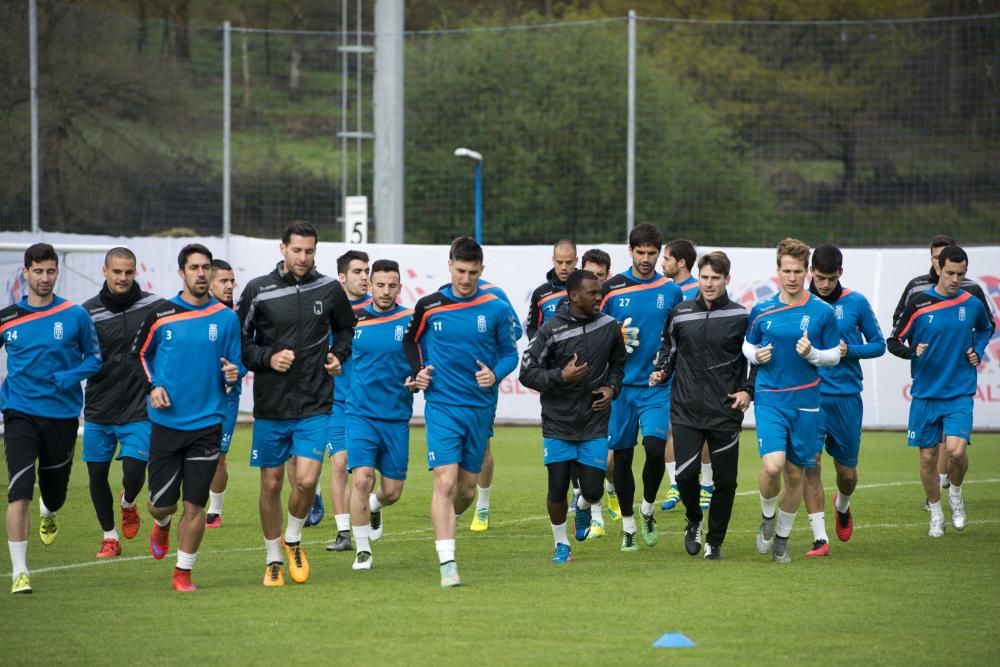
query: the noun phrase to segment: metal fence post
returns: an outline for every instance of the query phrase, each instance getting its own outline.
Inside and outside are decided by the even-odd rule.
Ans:
[[[36,0],[29,0],[29,40],[30,96],[31,150],[31,230],[33,234],[39,234],[40,228],[39,193],[40,189],[39,168],[39,133],[38,110],[38,64],[37,41],[37,7]]]
[[[628,17],[628,89],[627,152],[627,189],[626,212],[627,234],[631,233],[635,223],[635,154],[636,122],[635,118],[636,96],[636,51],[637,47],[636,30],[636,14],[635,10],[630,10]]]
[[[223,81],[223,195],[222,236],[227,239],[231,234],[231,97],[231,23],[227,20],[223,25],[223,58],[224,62]]]

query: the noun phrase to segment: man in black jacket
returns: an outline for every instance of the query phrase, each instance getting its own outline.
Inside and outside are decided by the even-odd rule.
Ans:
[[[523,355],[519,379],[522,384],[541,393],[544,462],[548,470],[548,508],[555,544],[553,562],[562,563],[571,560],[566,528],[567,504],[571,461],[578,465],[581,493],[577,500],[575,534],[577,540],[586,539],[590,526],[590,505],[601,500],[607,457],[607,437],[611,402],[620,391],[626,357],[624,342],[615,318],[600,313],[600,284],[595,275],[588,271],[576,270],[566,280],[568,302],[560,307],[554,316],[543,324]]]
[[[84,413],[83,461],[87,464],[91,497],[103,535],[97,558],[114,558],[122,552],[114,517],[113,495],[108,481],[112,460],[118,447],[118,459],[122,461],[122,491],[119,496],[122,535],[127,539],[135,538],[141,521],[134,502],[145,482],[151,426],[147,416],[146,395],[140,376],[133,372],[128,356],[131,345],[146,317],[164,302],[160,297],[141,290],[136,283],[136,256],[126,247],[114,247],[107,252],[102,270],[105,280],[99,293],[83,304],[93,322],[99,338],[103,362],[101,371],[87,380]]]
[[[312,502],[325,453],[333,394],[332,377],[340,372],[342,363],[350,356],[356,318],[339,280],[318,273],[314,265],[318,236],[311,224],[296,221],[286,226],[280,246],[283,259],[271,273],[251,280],[244,289],[238,307],[243,336],[243,357],[246,368],[254,373],[254,429],[250,465],[261,468],[260,511],[267,555],[264,586],[283,586],[282,545],[289,559],[289,572],[294,582],[305,583],[309,573],[308,561],[301,545],[301,531]],[[296,455],[296,475],[288,501],[287,527],[281,544],[281,496],[285,461]],[[327,345],[332,332],[333,344]]]
[[[528,316],[525,322],[525,331],[529,341],[533,338],[543,323],[554,315],[558,307],[566,296],[567,292],[565,283],[570,273],[576,269],[577,259],[577,249],[575,243],[568,239],[561,239],[554,245],[552,258],[553,268],[546,273],[546,281],[531,293]]]
[[[700,504],[699,465],[702,446],[707,441],[713,467],[715,488],[709,506],[709,527],[704,558],[719,561],[730,518],[737,484],[739,444],[743,416],[752,399],[755,369],[748,379],[746,361],[741,351],[748,320],[747,310],[729,299],[726,290],[730,280],[730,261],[724,252],[711,252],[698,261],[700,295],[696,299],[682,302],[675,306],[665,324],[660,352],[649,385],[661,384],[674,376],[670,415],[677,465],[677,484],[686,512],[685,546],[689,554],[696,555],[701,550],[703,513]]]

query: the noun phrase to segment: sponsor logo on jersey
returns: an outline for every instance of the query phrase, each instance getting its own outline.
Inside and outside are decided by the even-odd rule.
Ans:
[[[214,323],[210,323],[208,331],[208,336],[210,341],[217,341],[218,337],[218,326]]]
[[[403,340],[404,332],[404,327],[401,325],[396,325],[394,331],[394,341],[399,342]]]
[[[313,306],[313,311],[315,315],[323,315],[323,302],[320,300],[315,300]]]
[[[657,295],[656,307],[660,310],[664,309],[665,304],[665,300],[664,295],[661,293]]]
[[[844,313],[843,306],[839,304],[835,306],[835,315],[838,320],[842,320],[844,317]]]
[[[58,340],[62,340],[64,336],[64,324],[60,321],[56,321],[53,326],[53,335],[54,339]]]
[[[967,314],[966,307],[962,305],[959,309],[959,320],[964,322],[965,321],[966,321]]]
[[[799,329],[805,333],[808,329],[810,321],[810,315],[803,315],[800,321]]]
[[[485,333],[487,330],[487,326],[486,317],[483,315],[477,315],[477,328],[480,333]]]

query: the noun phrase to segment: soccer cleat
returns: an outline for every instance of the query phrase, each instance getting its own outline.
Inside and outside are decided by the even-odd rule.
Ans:
[[[309,574],[309,563],[305,552],[300,542],[290,545],[282,539],[282,545],[288,558],[289,572],[293,581],[301,584],[307,581]]]
[[[623,530],[622,538],[621,552],[636,552],[640,549],[636,540],[635,533],[625,532]]]
[[[441,575],[440,586],[443,588],[457,587],[461,585],[461,580],[458,573],[457,565],[455,561],[450,561],[440,565],[440,577]]]
[[[263,584],[266,587],[277,587],[284,586],[283,568],[283,564],[281,561],[278,561],[267,564],[264,575]]]
[[[31,594],[32,590],[28,573],[24,572],[20,572],[14,579],[12,583],[11,594]]]
[[[790,563],[791,559],[788,547],[788,537],[775,537],[773,541],[773,561],[779,563]]]
[[[658,541],[658,531],[655,518],[653,514],[645,515],[640,510],[640,531],[644,541],[647,546],[652,547],[656,545]]]
[[[361,551],[356,554],[356,558],[351,568],[356,571],[371,570],[373,565],[373,560],[371,552],[367,551]]]
[[[325,511],[322,497],[320,494],[316,494],[314,498],[314,502],[307,515],[304,525],[306,527],[310,527],[318,525],[324,517]]]
[[[589,510],[584,511],[577,508],[577,511],[574,516],[574,525],[575,529],[574,536],[577,541],[582,541],[586,539],[590,531],[591,523]]]
[[[103,539],[100,549],[96,554],[97,559],[109,559],[121,555],[122,549],[119,541],[113,538]]]
[[[684,532],[684,543],[686,551],[689,555],[694,556],[700,552],[702,543],[702,523],[694,524],[689,519]]]
[[[607,507],[610,517],[614,521],[621,521],[621,511],[619,499],[616,491],[607,491]]]
[[[717,561],[722,559],[722,551],[721,546],[713,546],[706,542],[704,553],[704,560]]]
[[[551,559],[553,563],[566,563],[572,561],[570,544],[556,543],[553,555]]]
[[[221,528],[222,524],[220,514],[208,513],[206,516],[206,529],[212,529]]]
[[[843,542],[849,541],[853,533],[853,518],[849,507],[846,512],[835,511],[836,515],[835,525],[835,529],[838,539]],[[836,508],[837,495],[835,494],[833,498],[834,507]]]
[[[51,545],[55,540],[58,534],[58,524],[54,513],[50,516],[42,516],[40,521],[39,532],[41,542],[45,545]]]
[[[173,587],[175,591],[186,593],[191,592],[195,592],[197,589],[191,581],[191,571],[179,568],[175,568],[173,574]]]
[[[470,526],[470,529],[475,532],[482,532],[487,530],[489,526],[489,507],[485,508],[476,508],[473,519]]]
[[[930,504],[929,499],[925,498],[925,502],[923,507],[924,511],[928,512],[932,511],[930,509]]]
[[[592,518],[587,538],[588,539],[596,539],[605,536],[605,528],[603,522],[593,519]]]
[[[700,495],[699,504],[700,508],[703,512],[709,510],[710,505],[713,493],[714,493],[714,485],[702,485],[700,488]]]
[[[943,513],[935,515],[933,512],[931,516],[928,536],[935,538],[942,537],[945,532],[945,525]]]
[[[672,510],[677,506],[680,497],[678,488],[676,484],[671,484],[666,494],[665,500],[661,506],[661,510],[668,511]]]
[[[964,500],[960,495],[957,499],[949,494],[949,501],[951,509],[951,523],[956,530],[963,530],[967,523],[964,505]]]
[[[371,540],[376,541],[382,537],[384,527],[381,510],[371,512],[369,524],[370,531],[369,535]]]
[[[169,547],[170,525],[164,526],[160,526],[154,522],[149,541],[150,551],[155,560],[162,560],[167,553]]]
[[[812,544],[812,546],[810,550],[806,552],[805,556],[808,558],[816,558],[829,557],[830,553],[828,541],[824,540],[815,540]]]
[[[352,543],[350,531],[339,531],[334,541],[330,542],[326,545],[326,550],[339,552],[352,550]]]
[[[766,554],[771,552],[773,547],[775,531],[775,516],[769,518],[762,515],[762,519],[756,539],[756,547],[759,554]]]
[[[124,499],[124,490],[120,493],[119,503],[121,510],[121,526],[123,536],[127,539],[133,539],[138,533],[140,526],[140,516],[137,508],[135,504],[129,508],[122,507],[121,504]]]

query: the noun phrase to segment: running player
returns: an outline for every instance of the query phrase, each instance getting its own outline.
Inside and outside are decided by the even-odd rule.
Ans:
[[[227,389],[225,417],[223,423],[218,464],[210,486],[209,505],[206,516],[206,528],[212,529],[221,527],[223,502],[228,483],[227,455],[231,445],[238,417],[242,384],[238,383]],[[213,271],[209,289],[212,296],[230,310],[234,310],[234,296],[236,284],[234,271],[229,263],[222,259],[214,258],[212,262]]]
[[[555,314],[557,308],[567,295],[565,282],[571,272],[576,269],[577,261],[577,249],[575,243],[568,239],[561,239],[553,246],[552,267],[546,274],[546,281],[532,292],[529,302],[529,313],[524,325],[529,342],[544,322]]]
[[[114,499],[108,479],[116,448],[122,468],[122,490],[118,498],[121,515],[122,533],[126,539],[133,539],[139,531],[140,519],[135,501],[145,482],[151,425],[148,416],[142,378],[133,371],[128,357],[131,346],[142,324],[152,311],[165,303],[158,296],[142,291],[136,281],[136,257],[129,248],[115,247],[106,253],[102,271],[105,281],[98,294],[83,304],[94,324],[100,343],[103,363],[100,371],[86,382],[82,460],[87,464],[90,494],[103,535],[97,558],[113,558],[121,554],[122,549],[114,518]]]
[[[787,237],[777,248],[777,272],[781,287],[778,294],[753,306],[743,348],[744,354],[751,363],[760,367],[755,384],[755,409],[758,449],[762,464],[759,483],[762,518],[756,542],[758,551],[763,554],[773,552],[773,561],[783,563],[791,562],[788,541],[802,497],[803,469],[815,466],[819,450],[817,437],[820,412],[820,379],[817,366],[834,366],[840,361],[839,334],[833,309],[804,288],[810,252],[806,244]],[[784,481],[784,492],[779,506],[782,477]]]
[[[475,484],[481,468],[496,406],[498,382],[516,367],[517,355],[511,307],[498,296],[479,287],[478,280],[483,270],[482,248],[470,238],[462,237],[452,243],[449,260],[451,285],[419,300],[404,339],[406,355],[412,371],[406,385],[412,390],[424,390],[428,465],[434,476],[431,515],[439,561],[442,587],[458,586],[461,582],[455,560],[455,520],[472,502]]]
[[[642,536],[647,546],[654,546],[659,541],[653,506],[665,469],[665,446],[669,428],[669,388],[665,386],[650,387],[648,381],[667,316],[674,306],[684,299],[678,285],[656,272],[655,267],[663,241],[659,231],[653,224],[643,223],[635,226],[628,238],[632,268],[608,280],[603,286],[602,311],[614,317],[620,324],[628,353],[622,393],[613,405],[609,429],[609,447],[614,453],[614,477],[623,516],[623,532],[622,551],[633,552],[638,550],[633,505],[635,490],[632,463],[637,433],[641,429],[643,446],[646,454],[643,472],[643,499],[640,507]]]
[[[0,388],[0,408],[3,414],[5,455],[8,473],[6,526],[12,569],[12,594],[27,594],[32,592],[27,563],[28,508],[33,496],[36,474],[36,463],[41,502],[40,539],[44,545],[52,544],[58,533],[56,513],[65,503],[74,453],[79,415],[84,401],[80,382],[100,371],[102,359],[98,337],[93,324],[85,310],[53,294],[59,271],[57,254],[51,244],[37,243],[25,250],[23,275],[27,283],[27,294],[18,302],[0,310],[0,344],[7,349],[7,376]]]
[[[861,438],[863,411],[862,397],[863,375],[860,360],[880,357],[885,353],[885,341],[869,302],[861,293],[843,287],[839,280],[843,274],[843,258],[840,249],[832,245],[823,245],[814,250],[812,256],[812,279],[808,291],[833,307],[840,338],[839,347],[841,360],[836,366],[820,368],[821,385],[821,408],[818,432],[820,450],[814,467],[805,469],[804,500],[813,534],[812,548],[806,553],[806,557],[821,557],[829,555],[829,539],[825,528],[824,495],[821,473],[822,449],[823,445],[834,460],[838,492],[834,497],[836,516],[835,530],[840,542],[849,540],[853,532],[853,519],[849,504],[857,484],[857,467]]]
[[[403,336],[413,311],[396,303],[401,290],[400,269],[394,260],[378,260],[372,266],[370,283],[372,292],[371,302],[356,310],[358,321],[355,332],[351,363],[356,374],[347,401],[346,429],[352,434],[347,444],[347,461],[353,480],[353,489],[350,497],[351,519],[357,552],[353,570],[369,570],[373,562],[370,541],[380,539],[384,529],[382,510],[400,500],[408,468],[409,422],[412,415],[413,396],[403,383],[410,370],[403,349]],[[380,473],[380,488],[371,493],[376,468]]]
[[[309,563],[301,542],[301,532],[313,500],[326,449],[333,396],[332,378],[350,354],[355,317],[340,281],[317,272],[314,265],[318,236],[311,224],[296,220],[285,228],[279,248],[283,258],[271,273],[251,280],[243,292],[238,306],[243,335],[243,357],[248,370],[254,371],[254,425],[250,464],[260,469],[261,481],[259,507],[266,551],[265,586],[284,586],[282,548],[289,557],[289,572],[294,582],[305,583],[309,574]],[[282,513],[281,495],[286,461],[294,454],[296,458],[295,479],[288,500],[288,516],[283,544],[281,539]],[[333,342],[327,345],[332,332]]]
[[[225,413],[227,389],[237,384],[242,376],[239,324],[235,313],[210,295],[209,288],[212,271],[212,253],[201,244],[189,244],[180,251],[178,261],[183,290],[149,314],[134,341],[131,353],[140,363],[147,385],[149,418],[152,423],[149,456],[149,498],[147,507],[154,520],[149,542],[151,554],[158,561],[165,556],[169,548],[170,525],[183,489],[183,508],[178,528],[178,547],[172,587],[179,592],[195,592],[191,576],[206,524],[205,509],[213,476],[217,467]]]
[[[944,248],[938,258],[939,278],[936,286],[910,298],[887,344],[896,356],[910,356],[912,379],[908,434],[908,445],[920,448],[920,476],[930,504],[929,537],[942,537],[945,531],[944,518],[940,500],[940,485],[936,472],[943,436],[948,461],[949,497],[952,525],[957,530],[964,530],[967,520],[961,486],[968,468],[967,450],[973,426],[973,398],[977,388],[977,368],[993,331],[988,312],[977,299],[960,287],[968,269],[968,256],[962,248],[952,245]]]
[[[552,560],[555,564],[571,561],[571,550],[567,535],[567,493],[570,481],[570,463],[576,461],[581,490],[577,503],[575,534],[577,540],[586,539],[591,528],[590,506],[600,501],[607,458],[607,440],[611,401],[620,393],[626,355],[624,344],[615,319],[599,310],[601,287],[594,273],[578,270],[569,274],[565,283],[569,303],[560,306],[554,316],[545,321],[523,355],[520,376],[521,383],[540,392],[542,408],[543,460],[548,472],[548,511],[555,544]]]

